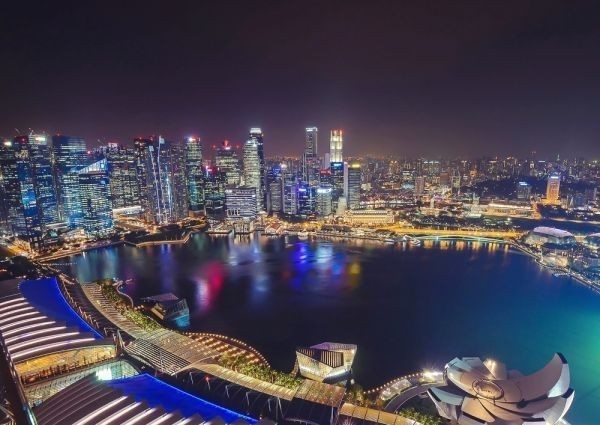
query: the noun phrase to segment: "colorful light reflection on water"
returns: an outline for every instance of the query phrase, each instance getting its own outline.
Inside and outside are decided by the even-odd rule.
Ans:
[[[358,381],[368,388],[408,372],[443,364],[455,356],[488,356],[503,360],[511,367],[529,373],[543,366],[556,350],[563,352],[571,364],[576,397],[570,418],[574,424],[594,424],[600,402],[600,296],[566,278],[557,278],[530,259],[504,245],[461,241],[426,241],[422,247],[390,246],[368,243],[312,242],[281,238],[212,238],[201,234],[194,236],[188,245],[158,246],[139,249],[123,246],[94,251],[74,258],[73,271],[83,282],[107,276],[134,280],[127,290],[134,298],[172,292],[187,299],[190,307],[192,329],[227,334],[246,341],[261,351],[279,369],[292,370],[295,346],[313,344],[328,340],[355,343],[359,346],[355,369]]]

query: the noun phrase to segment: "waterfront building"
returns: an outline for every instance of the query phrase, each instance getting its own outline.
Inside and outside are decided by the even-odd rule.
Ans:
[[[529,201],[531,197],[531,186],[528,182],[519,181],[517,185],[517,199],[521,201]]]
[[[193,137],[188,137],[185,141],[185,171],[187,183],[187,190],[189,211],[193,215],[204,214],[205,201],[204,198],[204,177],[202,161],[203,161],[202,146],[199,138]]]
[[[140,202],[145,219],[151,220],[150,213],[151,207],[150,203],[151,201],[148,195],[150,190],[149,181],[154,181],[149,177],[148,166],[148,158],[150,155],[150,149],[154,142],[154,137],[148,138],[139,137],[134,139],[134,155],[138,190],[137,190],[140,195]]]
[[[86,144],[83,138],[61,135],[54,135],[52,141],[56,173],[57,197],[60,220],[65,221],[70,229],[79,227],[82,215],[82,209],[80,199],[78,179],[78,170],[86,165],[87,157],[87,153]]]
[[[107,159],[102,159],[78,171],[78,185],[82,214],[80,223],[86,235],[96,237],[104,237],[110,234],[113,230],[113,221],[109,180],[108,174]]]
[[[529,245],[538,246],[543,246],[549,244],[553,246],[566,248],[574,246],[576,242],[574,235],[567,231],[550,227],[540,226],[530,231],[525,237],[525,243]]]
[[[331,130],[330,139],[330,156],[329,161],[332,163],[343,163],[343,130]]]
[[[125,147],[114,143],[110,143],[106,155],[107,164],[111,195],[111,203],[113,209],[123,209],[141,206],[140,191],[140,184],[138,180],[136,164],[136,158],[134,149]]]
[[[266,188],[265,163],[264,158],[263,135],[260,128],[252,128],[248,139],[244,144],[243,167],[244,185],[248,187],[252,187],[256,188],[257,194],[257,206],[259,210],[266,210]]]
[[[225,173],[226,179],[226,184],[230,187],[240,186],[241,175],[239,160],[236,149],[226,140],[222,142],[221,146],[217,147],[215,155],[215,164],[221,171]]]
[[[597,251],[600,247],[600,233],[595,233],[593,234],[587,235],[584,239],[584,244],[591,248]]]
[[[560,423],[572,404],[575,392],[570,386],[570,372],[568,363],[562,354],[557,353],[544,368],[531,375],[524,376],[518,371],[508,370],[504,364],[493,360],[482,360],[476,357],[456,358],[446,365],[444,374],[445,386],[429,388],[428,394],[442,417],[461,425],[502,423],[516,425],[539,423],[554,425]]]
[[[241,186],[236,188],[228,188],[225,190],[226,202],[225,200],[226,208],[226,215],[228,220],[254,220],[257,216],[257,204],[256,197],[257,199],[256,188]]]
[[[330,167],[331,182],[332,192],[332,196],[333,210],[337,211],[340,198],[344,195],[344,162],[331,162]]]
[[[316,190],[316,213],[318,218],[324,218],[329,217],[332,213],[332,191],[331,187],[319,186]]]
[[[344,175],[344,196],[346,199],[348,209],[358,209],[360,206],[360,200],[361,178],[362,176],[361,171],[361,167],[359,163],[354,163],[350,164],[344,163],[345,168]]]
[[[346,344],[327,342],[306,348],[302,347],[296,349],[296,360],[298,365],[298,369],[301,375],[312,380],[320,382],[337,382],[347,378],[351,372],[351,368],[356,354],[357,346],[353,344]]]
[[[560,201],[560,175],[556,174],[551,174],[553,175],[548,176],[547,182],[546,193],[546,202],[550,204],[558,204]]]
[[[358,226],[363,225],[391,225],[395,222],[393,211],[386,209],[361,209],[357,210],[349,210],[344,213],[343,217],[343,221],[349,224]]]

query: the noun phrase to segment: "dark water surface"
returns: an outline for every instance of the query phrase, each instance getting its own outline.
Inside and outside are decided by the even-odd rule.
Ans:
[[[441,367],[455,356],[489,356],[505,362],[508,366],[528,374],[545,365],[556,351],[563,352],[571,366],[572,384],[576,391],[575,402],[568,417],[573,424],[600,424],[600,296],[568,278],[555,277],[528,257],[503,245],[451,242],[409,248],[357,243],[309,242],[294,239],[255,237],[244,239],[214,238],[198,233],[185,245],[164,245],[141,248],[122,246],[92,251],[72,258],[71,272],[83,282],[106,277],[133,279],[126,291],[135,298],[170,292],[187,299],[191,313],[191,329],[226,334],[246,341],[262,352],[276,368],[292,370],[295,347],[328,341],[354,343],[359,346],[355,366],[355,377],[367,389],[404,374],[430,367]]]

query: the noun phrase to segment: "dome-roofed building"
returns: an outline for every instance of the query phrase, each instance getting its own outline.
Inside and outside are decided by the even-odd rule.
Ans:
[[[483,361],[477,357],[456,358],[446,365],[444,374],[447,385],[427,390],[428,394],[436,406],[440,415],[461,425],[493,424],[498,425],[553,425],[559,423],[570,407],[574,397],[574,391],[570,386],[570,373],[568,364],[562,354],[557,353],[545,367],[532,375],[524,376],[518,371],[508,371],[503,363],[490,360]]]
[[[525,244],[536,246],[541,246],[549,244],[558,247],[563,247],[567,248],[576,244],[576,240],[573,234],[567,231],[555,228],[542,226],[536,227],[525,236]]]

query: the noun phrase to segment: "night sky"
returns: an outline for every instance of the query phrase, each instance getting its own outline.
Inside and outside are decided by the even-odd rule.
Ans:
[[[536,149],[541,156],[600,156],[600,2],[563,1],[391,1],[337,2],[277,0],[271,1],[212,1],[112,2],[4,1],[0,6],[0,136],[15,136],[15,128],[85,136],[90,145],[113,140],[129,143],[134,136],[161,133],[171,140],[197,133],[207,145],[226,139],[239,144],[253,125],[264,128],[266,155],[299,154],[303,147],[304,127],[315,124],[321,131],[319,151],[326,151],[330,127],[345,129],[345,154],[450,155],[523,154]]]

